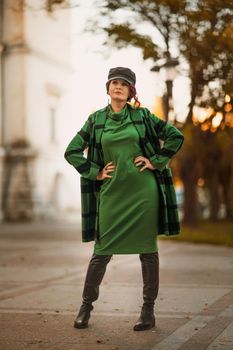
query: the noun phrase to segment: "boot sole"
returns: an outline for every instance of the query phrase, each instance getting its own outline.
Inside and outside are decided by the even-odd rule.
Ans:
[[[135,331],[140,331],[149,330],[153,328],[155,328],[155,321],[152,325],[142,326],[138,325],[138,326],[135,325],[133,329]]]
[[[75,322],[74,323],[74,328],[81,329],[83,329],[88,328],[88,324],[79,324]]]

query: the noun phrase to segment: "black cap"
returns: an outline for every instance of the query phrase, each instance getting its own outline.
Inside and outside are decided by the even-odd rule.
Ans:
[[[130,84],[131,84],[135,85],[136,81],[136,76],[134,72],[131,69],[123,67],[118,67],[114,68],[111,68],[109,71],[108,77],[108,81],[116,79],[122,79],[126,81]]]

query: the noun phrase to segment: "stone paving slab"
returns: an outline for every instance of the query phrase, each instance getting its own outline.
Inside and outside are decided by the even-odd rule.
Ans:
[[[110,262],[100,292],[100,297],[93,310],[89,328],[85,330],[73,329],[73,321],[81,301],[81,296],[87,265],[92,253],[93,243],[82,244],[77,224],[32,223],[28,225],[0,225],[0,350],[32,349],[75,350],[202,350],[229,350],[233,348],[233,248],[176,242],[168,240],[159,241],[160,255],[160,290],[156,305],[156,328],[145,332],[134,332],[132,328],[138,316],[142,302],[142,280],[140,262],[137,255],[124,255],[114,256]]]
[[[205,326],[199,330],[194,334],[185,342],[180,346],[180,350],[193,350],[191,349],[201,350],[206,349],[206,348],[210,343],[212,347],[216,337],[220,334],[228,327],[230,322],[229,318],[217,317],[219,318],[214,318],[208,322],[206,322]]]
[[[150,350],[155,343],[163,340],[187,321],[187,319],[165,318],[157,318],[157,325],[156,329],[145,332],[133,332],[132,329],[135,321],[135,317],[111,317],[113,316],[102,317],[94,315],[92,318],[89,329],[79,330],[73,328],[73,316],[49,315],[35,315],[22,314],[14,316],[14,338],[15,344],[24,344],[26,349],[53,349],[62,350],[66,348],[70,350],[77,349],[77,350],[84,349],[117,349],[126,350],[130,349],[141,350],[141,349]],[[6,345],[10,342],[12,335],[11,324],[13,319],[8,315],[1,316],[1,330],[4,334],[1,338],[0,345],[0,349],[7,349]]]
[[[222,332],[221,334],[217,336],[215,340],[205,349],[207,350],[219,350],[217,349],[226,350],[232,350],[233,338],[233,322],[231,322]]]
[[[65,311],[72,311],[74,308],[82,292],[82,285],[77,286],[67,285],[45,285],[40,290],[39,287],[32,291],[26,292],[24,294],[0,301],[0,310],[18,309],[29,310],[31,309],[36,310],[45,309]],[[210,289],[201,287],[192,294],[193,290],[187,287],[179,288],[170,287],[163,288],[161,285],[159,296],[156,305],[156,311],[169,313],[173,312],[186,313],[201,313],[207,306],[212,304],[227,293],[230,289],[216,289],[210,293]],[[142,297],[142,292],[138,285],[115,285],[111,286],[102,286],[99,300],[95,305],[96,312],[112,312],[116,310],[123,313],[127,304],[127,313],[135,312],[141,309]]]

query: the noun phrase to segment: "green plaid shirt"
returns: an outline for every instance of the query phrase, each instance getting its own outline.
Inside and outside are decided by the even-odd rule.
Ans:
[[[153,172],[157,180],[159,187],[159,194],[160,198],[159,203],[159,230],[158,234],[172,235],[180,233],[180,229],[177,205],[171,170],[168,166],[168,163],[171,158],[180,148],[184,140],[182,133],[175,127],[152,114],[145,108],[136,108],[128,104],[132,121],[139,134],[139,140],[142,151],[145,157],[149,159],[156,169]],[[97,175],[104,165],[103,153],[101,143],[101,136],[104,129],[107,113],[109,107],[106,107],[90,115],[82,128],[74,137],[69,144],[65,152],[65,158],[81,175],[81,201],[82,223],[82,238],[83,242],[88,242],[99,238],[98,227],[98,221],[99,191],[101,187],[102,181],[96,180]],[[88,147],[87,158],[84,155],[84,150]],[[159,140],[163,140],[163,147],[160,146]]]

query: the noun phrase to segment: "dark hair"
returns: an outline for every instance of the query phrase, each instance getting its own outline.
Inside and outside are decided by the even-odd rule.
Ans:
[[[139,108],[141,104],[139,100],[138,99],[137,93],[136,89],[134,85],[130,84],[129,87],[130,94],[128,99],[130,102],[133,97],[135,102],[134,103],[135,107]]]
[[[135,86],[136,85],[130,84],[127,83],[129,87],[129,96],[127,100],[129,103],[133,97],[134,101],[134,106],[138,108],[139,108],[141,104],[138,99],[137,92]],[[109,88],[109,86],[111,81],[109,81],[106,84],[106,88],[108,94]]]

